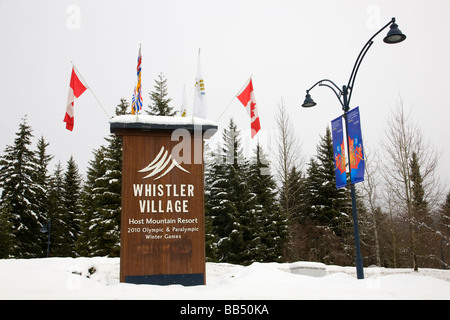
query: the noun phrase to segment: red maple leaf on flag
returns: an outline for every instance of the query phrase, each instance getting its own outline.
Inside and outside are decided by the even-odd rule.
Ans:
[[[250,105],[251,110],[250,117],[253,119],[255,116],[256,107],[256,103],[252,102],[251,103],[251,107]]]

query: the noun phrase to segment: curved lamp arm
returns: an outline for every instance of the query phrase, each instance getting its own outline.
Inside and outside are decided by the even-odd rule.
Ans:
[[[342,107],[345,112],[349,110],[350,102],[352,94],[357,73],[362,62],[367,52],[373,44],[373,39],[380,33],[389,26],[391,26],[391,30],[389,31],[387,36],[383,40],[387,43],[397,43],[401,42],[407,38],[398,28],[395,17],[394,17],[385,25],[372,36],[366,43],[360,52],[354,65],[352,72],[348,81],[347,86],[343,86],[342,91],[333,81],[326,79],[321,80],[314,84],[311,88],[307,90],[307,95],[310,93],[308,92],[318,85],[321,86],[326,86],[333,90],[335,94],[340,102]],[[340,98],[343,97],[344,101]]]
[[[394,16],[391,20],[371,37],[364,46],[358,56],[357,60],[356,60],[351,74],[348,82],[347,87],[349,90],[348,104],[350,104],[353,88],[356,76],[362,61],[373,43],[373,39],[380,33],[385,29],[392,24],[394,24],[396,20]]]
[[[318,85],[321,86],[325,86],[329,88],[334,92],[341,104],[344,109],[344,104],[342,100],[341,99],[342,94],[343,96],[343,91],[332,81],[328,79],[322,79],[314,84],[313,86],[306,91],[307,93],[308,94],[310,90],[311,90]]]

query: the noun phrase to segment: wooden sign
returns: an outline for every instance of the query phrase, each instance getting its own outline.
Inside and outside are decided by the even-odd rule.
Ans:
[[[123,138],[122,181],[121,248],[120,259],[120,281],[130,283],[167,285],[171,284],[194,285],[205,284],[205,251],[203,139],[208,138],[218,130],[214,123],[195,127],[192,123],[192,118],[184,118],[185,123],[171,117],[156,117],[139,115],[139,122],[136,122],[136,116],[119,116],[111,120],[111,131]],[[164,124],[161,118],[167,118]]]

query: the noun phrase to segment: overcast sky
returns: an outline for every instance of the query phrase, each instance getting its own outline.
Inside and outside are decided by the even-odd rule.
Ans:
[[[425,138],[442,152],[440,171],[443,181],[448,182],[450,178],[449,118],[450,64],[450,0],[412,1],[258,0],[196,1],[80,0],[0,0],[0,100],[2,113],[0,117],[0,148],[2,153],[6,145],[12,145],[22,117],[26,114],[37,138],[42,135],[50,144],[49,152],[65,165],[71,154],[83,172],[92,158],[92,150],[102,145],[109,132],[108,119],[89,90],[75,102],[75,128],[73,132],[66,131],[63,121],[68,91],[72,61],[109,114],[113,115],[116,106],[122,97],[130,101],[136,80],[136,61],[139,47],[142,43],[142,86],[145,106],[150,103],[148,93],[153,90],[154,80],[161,71],[167,77],[169,95],[175,108],[179,109],[185,84],[189,105],[193,103],[194,81],[197,65],[197,54],[200,47],[208,107],[208,118],[215,121],[232,100],[230,107],[218,122],[220,130],[227,126],[232,116],[245,137],[244,142],[251,147],[248,117],[240,102],[232,99],[251,74],[263,130],[257,135],[269,150],[273,143],[268,138],[275,128],[274,119],[278,103],[283,99],[302,145],[302,151],[307,160],[316,154],[316,146],[331,121],[342,113],[336,97],[328,88],[317,88],[311,93],[318,106],[311,109],[301,109],[306,89],[320,79],[328,78],[340,85],[346,84],[357,56],[367,40],[393,17],[407,37],[406,41],[396,45],[383,44],[384,32],[377,37],[361,66],[355,84],[351,107],[360,106],[362,128],[365,147],[375,149],[383,137],[388,114],[401,98],[407,108],[412,110],[411,117],[421,126]]]

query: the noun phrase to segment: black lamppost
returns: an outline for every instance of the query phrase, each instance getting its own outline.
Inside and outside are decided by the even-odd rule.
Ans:
[[[393,19],[371,37],[362,49],[355,63],[347,85],[343,85],[341,90],[332,80],[324,79],[319,81],[306,91],[306,96],[302,106],[305,108],[314,107],[316,104],[309,93],[316,85],[328,87],[334,92],[340,103],[344,112],[343,118],[344,116],[347,141],[347,151],[350,156],[348,129],[347,114],[350,109],[350,102],[353,91],[355,79],[360,65],[365,55],[373,43],[373,39],[383,30],[390,26],[390,29],[383,41],[389,44],[394,44],[399,43],[406,39],[406,36],[399,30],[394,17]],[[363,263],[360,248],[359,230],[356,203],[356,199],[354,183],[351,182],[350,175],[350,161],[348,161],[348,168],[349,172],[347,176],[347,185],[350,185],[352,204],[352,211],[354,231],[356,255],[356,259],[357,279],[364,279]]]

